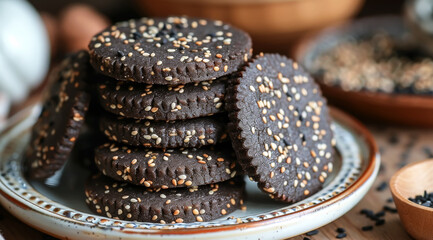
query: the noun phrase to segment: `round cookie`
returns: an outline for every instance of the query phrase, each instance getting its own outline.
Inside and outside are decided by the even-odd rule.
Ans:
[[[234,80],[227,92],[226,102],[230,120],[229,131],[238,158],[243,168],[252,179],[258,182],[258,186],[273,198],[287,202],[296,202],[310,196],[322,188],[323,183],[333,169],[334,142],[326,100],[322,96],[319,88],[312,78],[296,63],[279,54],[261,54],[254,59],[241,73],[240,79]]]
[[[225,182],[202,186],[189,188],[163,189],[156,190],[149,188],[144,188],[124,183],[117,182],[100,174],[97,174],[88,180],[85,187],[86,202],[91,210],[100,215],[116,219],[144,222],[167,223],[182,223],[210,221],[228,214],[236,210],[243,204],[244,192],[244,182],[240,179],[229,180]]]
[[[109,27],[93,37],[89,45],[91,63],[96,70],[103,74],[119,80],[127,80],[150,84],[176,85],[209,80],[218,78],[236,71],[247,62],[251,54],[252,42],[248,34],[238,29],[219,21],[181,17],[169,17],[167,18],[142,18],[121,22]]]
[[[89,57],[87,51],[79,51],[63,61],[60,66],[55,81],[51,87],[49,95],[43,104],[43,108],[38,120],[33,128],[31,139],[27,151],[27,159],[30,178],[43,179],[51,176],[65,164],[80,133],[89,104],[90,100],[90,96],[86,91],[86,79],[91,68],[89,64]]]
[[[226,81],[204,81],[204,82],[173,86],[167,85],[155,85],[133,84],[119,81],[116,83],[113,80],[109,81],[105,81],[98,86],[99,99],[102,107],[107,111],[111,113],[129,118],[140,119],[168,121],[189,119],[216,114],[224,111],[223,100],[225,95]]]
[[[97,166],[103,174],[119,181],[123,181],[142,186],[156,188],[171,188],[196,186],[214,183],[224,181],[234,177],[239,173],[231,146],[225,144],[221,145],[188,149],[184,148],[174,149],[160,149],[132,148],[114,143],[106,143],[95,150],[95,162]]]
[[[189,148],[194,147],[198,148],[207,145],[212,145],[227,140],[227,134],[226,127],[228,120],[225,115],[221,115],[184,120],[166,122],[160,121],[138,120],[131,119],[110,115],[104,115],[100,120],[100,129],[110,140],[133,146],[140,146],[158,148],[178,148],[182,147]]]

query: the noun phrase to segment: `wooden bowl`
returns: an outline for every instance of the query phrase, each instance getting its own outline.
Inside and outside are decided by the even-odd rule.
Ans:
[[[429,96],[402,94],[392,94],[362,91],[345,91],[338,87],[321,84],[323,93],[328,99],[331,104],[343,109],[362,119],[380,123],[418,127],[433,127],[433,97]],[[379,31],[384,31],[397,41],[411,42],[413,39],[406,27],[402,18],[391,16],[361,19],[354,22],[342,25],[326,30],[319,34],[304,39],[296,48],[294,52],[295,57],[308,71],[312,72],[313,63],[317,56],[341,43],[350,39],[362,38]],[[321,75],[312,75],[321,83]]]
[[[291,43],[308,33],[315,31],[331,24],[337,23],[349,18],[358,12],[365,0],[251,0],[160,0],[156,1],[152,0],[136,0],[137,6],[141,8],[142,12],[153,17],[157,16],[184,15],[222,20],[246,31],[252,36],[255,50],[264,51],[280,51],[286,53],[291,46]]]
[[[396,173],[393,176],[390,181],[390,187],[396,207],[397,207],[398,213],[405,229],[414,239],[433,239],[433,208],[425,207],[407,200],[409,197],[413,198],[417,195],[422,195],[425,189],[428,192],[433,191],[433,159],[422,161],[411,164],[401,169]]]
[[[330,104],[350,112],[364,120],[371,122],[378,122],[389,125],[398,125],[414,127],[431,128],[433,127],[433,97],[400,94],[400,95],[395,94],[375,93],[363,91],[357,92],[349,92],[337,87],[331,87],[324,84],[320,84],[323,94],[327,97]]]

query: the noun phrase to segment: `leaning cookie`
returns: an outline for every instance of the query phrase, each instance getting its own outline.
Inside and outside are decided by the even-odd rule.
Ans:
[[[106,80],[99,84],[98,88],[99,98],[102,107],[107,111],[117,115],[136,119],[159,120],[165,121],[189,119],[216,114],[224,111],[223,99],[224,99],[226,83],[228,77],[224,77],[214,81],[207,81],[182,85],[171,86],[159,85],[155,85],[133,84],[125,82],[115,82],[112,80]]]
[[[244,182],[240,179],[229,180],[225,182],[196,187],[159,190],[155,190],[118,182],[98,174],[90,178],[87,182],[85,188],[86,202],[90,209],[95,213],[115,219],[137,221],[141,222],[170,223],[182,223],[210,221],[228,214],[239,208],[243,204],[244,194]]]
[[[110,140],[133,146],[140,146],[156,148],[196,148],[208,145],[213,145],[227,140],[227,134],[226,127],[228,120],[225,115],[220,115],[184,120],[166,122],[162,121],[138,120],[124,118],[106,114],[100,118],[100,129]]]
[[[147,187],[158,188],[171,188],[196,186],[220,182],[235,177],[239,172],[231,146],[226,144],[200,148],[185,149],[181,148],[177,149],[158,149],[136,148],[126,146],[113,143],[106,143],[95,150],[95,161],[97,166],[103,174],[117,180]]]
[[[90,97],[86,90],[86,79],[90,70],[89,57],[87,51],[80,51],[67,58],[62,62],[57,75],[56,80],[51,87],[49,96],[43,104],[42,111],[37,122],[33,128],[31,139],[27,151],[27,158],[29,173],[30,177],[38,179],[47,178],[51,176],[65,164],[74,146],[84,122],[84,118],[89,106]]]
[[[333,169],[333,147],[334,143],[326,101],[322,96],[319,88],[310,76],[296,63],[280,55],[274,54],[258,55],[242,72],[241,75],[228,90],[226,100],[230,118],[229,131],[238,159],[246,172],[252,179],[258,182],[259,187],[273,198],[287,202],[295,202],[310,196],[322,188],[323,183]]]
[[[93,37],[89,45],[92,66],[102,74],[120,80],[127,80],[149,84],[173,85],[204,81],[218,78],[236,71],[248,60],[251,54],[252,42],[248,34],[238,29],[219,21],[182,17],[170,17],[166,18],[141,18],[118,23],[109,27]]]

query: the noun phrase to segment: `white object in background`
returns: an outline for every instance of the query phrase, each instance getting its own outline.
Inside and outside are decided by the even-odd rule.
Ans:
[[[49,42],[48,36],[45,27],[41,18],[34,8],[26,1],[21,0],[0,0],[0,91],[5,93],[15,102],[23,100],[31,89],[39,84],[44,78],[48,70],[50,53]]]

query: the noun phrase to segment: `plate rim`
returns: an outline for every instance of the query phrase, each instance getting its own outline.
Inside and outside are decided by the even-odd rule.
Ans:
[[[262,226],[275,224],[290,219],[294,214],[302,216],[313,211],[317,211],[317,208],[323,209],[340,201],[348,197],[368,181],[374,174],[380,158],[379,152],[377,146],[373,137],[366,127],[353,117],[334,107],[330,107],[331,116],[352,132],[358,135],[363,139],[368,150],[368,164],[365,169],[353,183],[339,194],[331,198],[307,208],[291,213],[251,222],[246,222],[230,225],[215,226],[207,227],[180,228],[174,229],[139,229],[119,228],[107,226],[107,228],[114,232],[118,232],[124,234],[151,235],[175,235],[215,233],[255,228]],[[54,219],[65,221],[83,226],[83,227],[88,225],[73,218],[62,218],[58,216],[53,216],[39,211],[20,202],[12,197],[0,187],[0,195],[7,200],[18,207],[38,213]],[[43,232],[48,233],[34,224],[25,223]],[[49,234],[54,235],[50,231]]]

